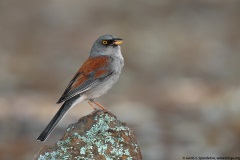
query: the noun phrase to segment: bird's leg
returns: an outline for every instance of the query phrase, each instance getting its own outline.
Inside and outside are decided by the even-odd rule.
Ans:
[[[102,110],[107,111],[109,110],[107,109],[97,102],[93,99],[94,100],[89,100],[101,108]]]
[[[92,105],[92,101],[88,100],[88,102],[94,110],[98,110]]]

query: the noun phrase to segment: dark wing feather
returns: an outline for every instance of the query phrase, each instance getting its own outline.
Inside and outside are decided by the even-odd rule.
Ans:
[[[66,89],[61,97],[58,101],[57,103],[60,103],[65,101],[69,99],[78,94],[84,93],[85,92],[89,90],[99,83],[99,81],[103,78],[105,78],[112,74],[112,73],[108,67],[110,59],[110,58],[106,56],[102,56],[102,57],[89,58],[82,66],[75,75],[68,85]]]

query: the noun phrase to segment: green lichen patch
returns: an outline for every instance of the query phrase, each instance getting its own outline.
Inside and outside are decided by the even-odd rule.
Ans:
[[[108,160],[123,159],[130,160],[141,159],[141,154],[132,130],[124,123],[117,120],[115,116],[108,112],[97,111],[92,114],[81,119],[75,124],[68,127],[66,132],[62,139],[55,144],[56,150],[48,151],[43,153],[38,156],[38,160],[49,159],[74,159],[79,160],[104,159]]]

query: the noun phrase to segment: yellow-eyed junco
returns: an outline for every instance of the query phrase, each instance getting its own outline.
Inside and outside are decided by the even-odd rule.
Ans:
[[[86,60],[70,82],[67,87],[63,94],[57,103],[65,102],[64,103],[44,130],[39,136],[36,140],[44,141],[48,136],[54,128],[67,112],[70,108],[83,101],[88,99],[88,103],[96,110],[92,103],[96,104],[98,106],[104,110],[107,110],[101,105],[94,99],[106,93],[117,81],[121,72],[124,62],[121,52],[121,49],[119,45],[123,42],[121,38],[117,38],[111,35],[103,35],[97,39],[94,43],[90,52],[90,57]]]

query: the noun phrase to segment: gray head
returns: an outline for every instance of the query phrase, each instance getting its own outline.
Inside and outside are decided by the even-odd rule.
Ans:
[[[95,57],[97,56],[104,55],[113,56],[117,54],[121,54],[120,47],[119,45],[124,42],[123,41],[121,38],[116,38],[115,36],[109,35],[102,35],[104,36],[100,36],[94,43],[91,50],[90,55],[91,56]]]

